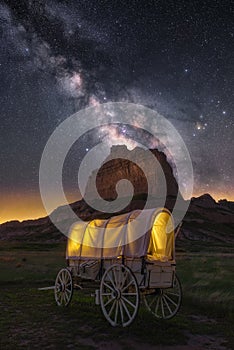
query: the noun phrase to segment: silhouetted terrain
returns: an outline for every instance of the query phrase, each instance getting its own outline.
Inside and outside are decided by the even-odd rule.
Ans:
[[[163,195],[161,188],[160,167],[162,168],[165,176],[167,187],[167,192],[165,206],[171,210],[174,206],[177,194],[182,199],[180,192],[178,194],[178,186],[171,167],[164,153],[157,150],[150,150],[157,160],[156,165],[150,160],[149,153],[142,149],[138,148],[130,151],[124,146],[113,146],[110,155],[99,170],[93,172],[88,181],[86,190],[86,194],[94,204],[96,200],[92,187],[95,182],[98,191],[102,198],[106,200],[106,206],[104,211],[97,211],[87,204],[83,199],[69,205],[73,210],[81,219],[86,221],[95,218],[106,218],[112,215],[108,211],[108,204],[118,196],[115,187],[117,182],[123,179],[129,180],[132,184],[134,188],[133,197],[129,204],[122,210],[116,212],[114,215],[130,211],[136,209],[143,209],[148,198],[148,208],[157,208],[160,201]],[[234,242],[234,202],[230,202],[226,200],[222,200],[217,203],[209,194],[205,194],[197,198],[192,198],[178,238],[179,240],[196,241],[225,242]],[[24,222],[14,221],[8,222],[0,225],[0,240],[55,241],[65,240],[66,239],[51,222],[49,216],[42,219],[22,221]],[[67,210],[67,206],[61,206],[52,213],[54,222],[62,222],[68,231],[71,224],[71,219]],[[121,190],[122,196],[127,191],[126,182]],[[145,175],[141,169],[141,166],[147,168],[147,181]],[[148,190],[148,186],[152,186],[149,197],[147,196]],[[131,161],[126,158],[131,158]],[[125,157],[123,160],[123,153]]]

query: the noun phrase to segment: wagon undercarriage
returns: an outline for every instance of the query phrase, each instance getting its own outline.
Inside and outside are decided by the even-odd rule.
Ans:
[[[150,285],[147,276],[150,272],[146,270],[142,273],[135,273],[127,266],[120,263],[115,263],[104,269],[102,274],[98,273],[101,278],[93,280],[87,277],[87,271],[84,279],[81,274],[77,275],[77,270],[70,267],[61,269],[56,277],[54,293],[56,302],[58,306],[68,306],[72,299],[74,289],[82,289],[88,281],[95,281],[97,288],[93,294],[96,304],[100,305],[103,314],[108,322],[113,326],[120,326],[125,327],[131,324],[134,320],[137,314],[140,304],[140,300],[142,300],[147,309],[156,317],[162,319],[169,319],[175,316],[181,306],[182,292],[180,282],[174,271],[174,266],[171,267],[171,285],[166,287],[161,284],[161,288]],[[152,280],[153,285],[161,283],[163,271],[157,274],[157,279]],[[155,270],[158,271],[159,266],[155,265]],[[150,275],[154,269],[151,265]],[[137,282],[141,280],[141,285]]]

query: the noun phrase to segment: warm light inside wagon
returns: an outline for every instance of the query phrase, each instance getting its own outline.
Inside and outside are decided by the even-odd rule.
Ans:
[[[130,213],[125,214],[113,217],[107,220],[96,219],[89,222],[76,222],[70,231],[67,247],[67,259],[78,259],[81,257],[99,259],[103,257],[108,258],[115,258],[123,256],[132,258],[136,257],[145,256],[151,260],[169,261],[174,259],[174,230],[172,217],[169,211],[165,209],[161,210],[145,210],[145,216],[139,215],[140,211],[136,210]],[[140,227],[143,228],[147,227],[147,230],[136,234],[136,230]]]
[[[174,231],[172,219],[171,215],[168,212],[164,211],[157,215],[154,221],[151,232],[150,239],[149,247],[147,253],[148,257],[155,260],[166,261],[174,259]]]

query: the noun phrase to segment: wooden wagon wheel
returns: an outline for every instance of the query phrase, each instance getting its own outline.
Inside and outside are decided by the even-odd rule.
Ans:
[[[71,272],[66,268],[62,268],[58,273],[55,282],[55,286],[54,290],[55,296],[55,300],[58,306],[68,306],[71,300],[73,293],[73,282]]]
[[[158,318],[165,319],[169,319],[175,316],[179,309],[181,304],[182,296],[182,290],[179,278],[175,275],[172,288],[161,288],[155,289],[151,292],[150,290],[143,295],[144,302],[148,310],[152,313]]]
[[[131,324],[136,316],[139,306],[139,294],[138,285],[135,277],[129,268],[123,265],[119,264],[114,264],[107,269],[104,274],[101,281],[100,286],[100,302],[102,311],[105,317],[109,323],[113,326],[117,326],[119,325],[125,327]]]

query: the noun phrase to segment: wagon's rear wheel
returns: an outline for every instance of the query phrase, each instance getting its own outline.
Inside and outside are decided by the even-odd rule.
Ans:
[[[100,285],[100,302],[102,311],[105,317],[109,323],[113,326],[117,326],[119,325],[124,327],[130,325],[133,321],[136,316],[139,306],[139,294],[138,285],[135,277],[129,268],[123,265],[116,264],[109,267],[105,272],[102,278]]]
[[[170,288],[161,289],[159,288],[152,291],[146,292],[143,296],[144,302],[148,310],[153,313],[155,317],[163,319],[169,319],[175,316],[179,309],[181,304],[182,296],[182,288],[179,279],[176,274],[174,277],[173,286]]]
[[[71,300],[73,293],[73,281],[71,273],[67,268],[62,268],[58,273],[55,282],[55,286],[54,290],[55,296],[55,300],[58,306],[68,306]]]

